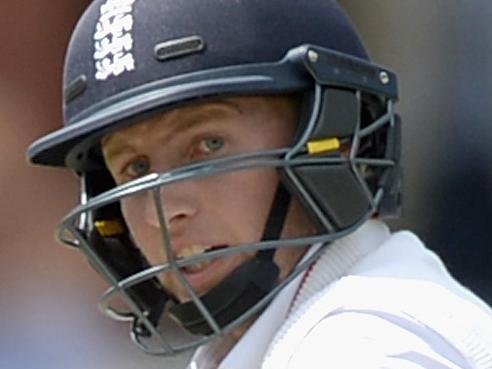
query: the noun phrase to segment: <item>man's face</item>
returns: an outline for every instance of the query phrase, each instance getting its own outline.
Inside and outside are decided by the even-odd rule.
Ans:
[[[298,109],[292,99],[284,97],[238,97],[198,104],[177,109],[116,132],[104,138],[102,144],[105,161],[116,182],[120,184],[152,172],[163,172],[189,164],[221,157],[267,149],[287,147],[292,141],[297,120]],[[274,169],[258,168],[231,172],[203,178],[178,182],[163,187],[160,192],[174,253],[178,258],[197,254],[212,249],[260,241],[263,234],[267,218],[278,183],[278,172]],[[151,265],[163,264],[167,259],[154,201],[150,191],[121,200],[122,212],[132,235]],[[184,268],[183,273],[198,295],[202,295],[220,282],[240,265],[254,256],[254,251],[218,258]],[[295,201],[290,206],[282,236],[290,237],[309,234],[311,226]],[[278,249],[274,260],[279,265],[282,279],[292,269],[302,253],[300,248]],[[165,287],[181,301],[189,300],[189,295],[173,273],[165,273],[160,278]]]

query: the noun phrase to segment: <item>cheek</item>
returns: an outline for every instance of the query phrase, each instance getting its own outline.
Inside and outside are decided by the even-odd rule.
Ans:
[[[316,234],[316,229],[305,212],[303,208],[297,200],[293,199],[291,202],[287,215],[282,234],[282,239],[290,239],[294,238],[312,236]],[[305,252],[307,244],[306,246],[287,248],[281,248],[276,252],[275,261],[280,269],[280,280],[284,279],[292,270]]]
[[[238,243],[246,243],[258,241],[262,236],[273,198],[278,182],[278,176],[275,170],[260,170],[246,170],[221,176],[213,179],[215,190],[209,190],[211,199],[207,201],[210,207],[210,212],[214,214],[214,219],[222,220],[224,227],[235,230],[235,234],[239,238]]]
[[[133,237],[137,238],[140,232],[138,230],[142,227],[141,220],[143,215],[142,212],[142,207],[138,206],[138,202],[134,199],[129,198],[121,200],[121,208],[123,216],[130,231]]]
[[[148,262],[152,265],[156,265],[164,262],[168,259],[165,254],[159,231],[150,226],[146,220],[145,207],[142,203],[142,199],[136,198],[129,198],[121,201],[121,207],[123,216],[136,245],[142,252],[145,256]]]
[[[312,236],[316,234],[316,228],[310,218],[307,214],[300,202],[295,199],[292,199],[288,211],[282,235],[286,239],[290,238]]]

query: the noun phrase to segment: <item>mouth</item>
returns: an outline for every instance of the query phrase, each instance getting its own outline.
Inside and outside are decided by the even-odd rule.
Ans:
[[[188,258],[193,256],[202,255],[218,250],[227,248],[229,245],[217,245],[209,246],[191,245],[180,250],[178,254],[176,255],[178,259],[183,259]],[[204,260],[195,262],[195,263],[179,268],[183,273],[188,275],[197,274],[205,270],[212,264],[220,258],[212,258]]]

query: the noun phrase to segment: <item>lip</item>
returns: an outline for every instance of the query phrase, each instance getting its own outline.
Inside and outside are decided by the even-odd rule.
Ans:
[[[190,283],[193,281],[198,280],[202,280],[204,276],[205,278],[209,272],[209,269],[217,267],[223,262],[223,258],[219,257],[211,260],[209,265],[208,265],[204,268],[201,270],[195,272],[193,271],[187,271],[182,269],[180,270]]]
[[[206,244],[190,243],[186,243],[188,244],[184,244],[174,245],[174,253],[178,259],[186,258],[187,257],[191,257],[191,255],[182,255],[184,250],[189,249],[195,247],[202,250],[206,250],[202,253],[205,253],[229,247],[229,245],[225,244]],[[195,254],[194,256],[198,255],[199,254]]]
[[[187,272],[181,269],[181,272],[188,282],[198,295],[200,295],[206,292],[222,281],[224,277],[237,267],[240,263],[241,259],[239,255],[228,255],[226,256],[222,256],[212,259],[209,265],[202,270],[195,272]]]

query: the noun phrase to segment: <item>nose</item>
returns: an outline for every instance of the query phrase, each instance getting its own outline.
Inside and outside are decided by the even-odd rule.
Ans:
[[[150,191],[147,196],[147,200],[145,206],[145,221],[149,224],[155,227],[160,227],[159,214],[159,208],[161,209],[164,220],[172,237],[185,231],[187,226],[198,213],[198,199],[194,194],[195,192],[193,184],[180,183],[176,183],[160,187],[159,192]]]

